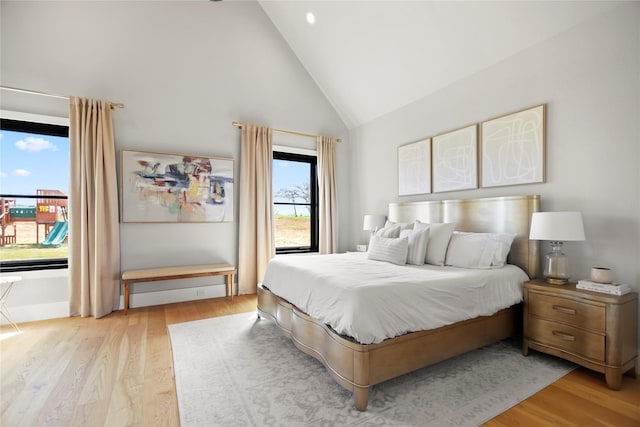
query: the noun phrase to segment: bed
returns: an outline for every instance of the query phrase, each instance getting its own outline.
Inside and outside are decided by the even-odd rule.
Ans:
[[[267,282],[258,285],[258,312],[261,317],[270,318],[288,335],[300,350],[318,359],[336,382],[354,394],[355,407],[363,412],[367,407],[369,387],[412,371],[509,337],[517,331],[521,319],[519,302],[498,310],[494,314],[472,317],[453,323],[396,335],[397,331],[388,332],[392,338],[366,336],[366,332],[358,339],[339,327],[332,327],[321,320],[322,316],[313,310],[313,306],[300,302],[296,305],[270,289]],[[456,223],[456,230],[466,232],[511,233],[515,235],[509,254],[508,263],[516,266],[530,277],[537,277],[539,268],[539,243],[528,239],[531,214],[539,210],[539,195],[475,199],[451,200],[389,204],[389,221],[403,223],[418,221],[426,223]],[[353,257],[357,265],[363,254],[346,254]],[[277,275],[270,278],[273,289],[278,280]],[[386,273],[389,277],[393,277],[393,270]],[[487,281],[498,280],[488,276]],[[374,318],[376,313],[364,317]],[[306,282],[302,277],[300,283]]]

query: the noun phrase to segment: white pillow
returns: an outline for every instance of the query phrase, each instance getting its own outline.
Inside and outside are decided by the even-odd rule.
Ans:
[[[428,225],[430,229],[429,236],[429,241],[426,254],[426,263],[429,264],[441,266],[445,265],[445,259],[448,245],[456,223],[432,223]]]
[[[495,253],[492,262],[492,267],[502,268],[507,262],[507,258],[510,252],[511,247],[514,240],[517,234],[511,233],[490,233],[489,238],[498,242],[498,246]]]
[[[499,268],[504,266],[512,243],[515,236],[514,234],[478,233],[454,232],[449,243],[449,246],[446,257],[446,265],[467,268]]]
[[[387,238],[398,238],[402,227],[399,223],[394,225],[388,225],[390,226],[385,225],[385,227],[381,229],[379,229],[374,232],[374,236],[382,237]]]
[[[420,265],[424,266],[429,239],[429,229],[428,225],[425,229],[413,230],[409,229],[401,231],[400,236],[401,238],[406,237],[408,238],[407,264]]]
[[[368,253],[368,259],[388,262],[400,265],[406,264],[408,248],[408,238],[386,238],[375,235],[371,237]]]
[[[411,228],[414,230],[422,230],[430,228],[428,223],[423,223],[418,220],[416,220],[415,223],[413,223]]]
[[[413,224],[409,224],[408,222],[392,222],[388,220],[384,223],[384,226],[385,228],[395,226],[393,225],[398,225],[400,226],[400,230],[406,230],[410,228],[412,228]]]

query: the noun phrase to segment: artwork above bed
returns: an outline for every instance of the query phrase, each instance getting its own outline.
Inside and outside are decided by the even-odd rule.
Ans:
[[[539,183],[545,182],[546,144],[546,104],[542,104],[465,127],[411,143],[398,146],[398,195],[403,196],[474,189],[478,188],[478,181],[480,176],[482,188]]]
[[[431,139],[428,138],[423,140],[403,145],[398,148],[398,189],[399,195],[411,195],[431,193]]]
[[[433,192],[440,192],[473,189],[478,188],[478,137],[478,125],[469,126],[433,137],[432,156]]]
[[[481,125],[482,151],[481,161],[482,169],[482,187],[491,187],[545,182],[545,135],[546,103],[538,106],[485,121]]]

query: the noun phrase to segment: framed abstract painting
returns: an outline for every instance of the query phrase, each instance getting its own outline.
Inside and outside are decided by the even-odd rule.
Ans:
[[[482,187],[492,187],[523,184],[540,183],[545,182],[546,103],[538,106],[527,109],[486,121],[481,124],[481,142],[482,148],[481,165]]]
[[[431,145],[431,138],[403,145],[398,148],[398,192],[399,196],[404,196],[420,194],[426,194],[431,192],[431,171],[430,167]]]
[[[440,192],[473,189],[478,188],[478,143],[478,124],[462,128],[433,137],[432,148],[432,158],[433,192]]]
[[[172,223],[214,222],[232,222],[234,215],[234,160],[227,158],[121,150],[121,220],[125,223],[147,222]]]

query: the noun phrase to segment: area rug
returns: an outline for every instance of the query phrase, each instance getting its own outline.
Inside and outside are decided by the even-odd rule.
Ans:
[[[572,370],[575,365],[534,351],[527,358],[521,355],[519,341],[503,341],[374,386],[370,390],[367,412],[360,412],[355,409],[352,394],[333,381],[321,363],[298,350],[272,320],[258,319],[255,312],[169,325],[181,426],[378,426],[477,426],[494,417],[552,383]]]

